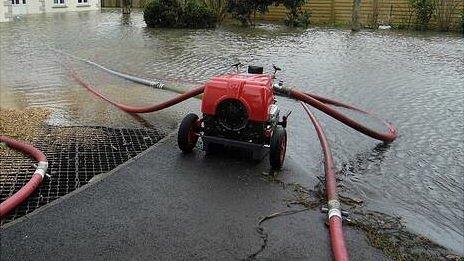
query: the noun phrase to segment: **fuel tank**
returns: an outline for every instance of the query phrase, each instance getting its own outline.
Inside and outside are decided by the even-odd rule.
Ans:
[[[269,109],[274,101],[274,97],[272,89],[273,80],[271,75],[261,74],[253,74],[242,73],[238,74],[228,74],[214,77],[205,83],[205,87],[202,102],[202,107],[201,109],[204,114],[213,116],[216,115],[218,105],[223,101],[229,99],[234,99],[240,101],[247,110],[248,120],[262,122],[269,121]]]

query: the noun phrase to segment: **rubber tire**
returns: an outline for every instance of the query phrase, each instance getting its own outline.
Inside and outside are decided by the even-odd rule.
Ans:
[[[192,113],[191,113],[187,115],[186,115],[182,121],[179,128],[178,135],[178,145],[181,150],[185,153],[189,153],[192,152],[194,147],[195,147],[198,140],[198,135],[193,141],[189,140],[190,132],[193,131],[196,126],[197,122],[199,118],[196,114]]]
[[[281,169],[282,166],[284,161],[286,152],[287,136],[286,129],[281,126],[277,126],[272,135],[270,143],[270,149],[269,158],[272,169],[277,170]],[[281,143],[285,142],[285,143],[282,149]]]

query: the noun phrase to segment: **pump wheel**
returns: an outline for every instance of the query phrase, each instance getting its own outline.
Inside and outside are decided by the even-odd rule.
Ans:
[[[196,144],[198,140],[198,129],[197,122],[199,118],[196,114],[192,113],[190,113],[183,119],[180,125],[178,133],[178,145],[181,150],[186,153],[192,152],[192,151]]]
[[[270,164],[273,169],[280,169],[282,166],[285,158],[287,141],[287,136],[285,128],[281,126],[277,126],[272,135],[270,143],[270,153],[269,157],[270,161]]]

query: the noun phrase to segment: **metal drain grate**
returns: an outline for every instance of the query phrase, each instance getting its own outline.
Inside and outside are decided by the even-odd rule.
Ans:
[[[44,205],[86,184],[96,175],[107,172],[152,146],[166,135],[154,129],[117,129],[102,127],[49,127],[41,137],[41,140],[37,140],[32,143],[46,154],[49,164],[49,168],[47,172],[51,177],[45,179],[41,186],[31,197],[8,216],[1,221],[2,225],[27,214]],[[13,155],[0,158],[0,201],[3,201],[24,186],[31,177],[35,169],[35,161],[21,155]]]

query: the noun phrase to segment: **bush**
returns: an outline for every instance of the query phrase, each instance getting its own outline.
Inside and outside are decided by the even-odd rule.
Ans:
[[[304,11],[302,10],[302,6],[308,2],[308,0],[279,0],[278,4],[283,4],[286,8],[288,11],[285,21],[286,26],[301,27],[306,27],[309,25],[310,21],[310,14],[308,11]]]
[[[409,0],[412,7],[413,7],[415,15],[416,15],[416,21],[417,29],[422,30],[427,30],[431,19],[433,15],[435,12],[437,3],[436,0]]]
[[[211,9],[196,0],[187,0],[182,3],[177,0],[154,0],[149,3],[146,6],[143,13],[144,19],[148,27],[186,28],[206,28],[215,27],[217,20]]]
[[[212,10],[207,7],[206,5],[202,4],[195,0],[188,0],[185,5],[183,11],[183,16],[182,18],[184,25],[183,27],[192,28],[208,28],[213,27],[217,24],[217,19]]]
[[[230,14],[236,19],[240,21],[244,25],[254,25],[253,18],[252,20],[252,15],[255,16],[257,12],[264,14],[268,11],[269,6],[273,4],[279,2],[275,0],[229,0],[227,9]]]
[[[148,3],[145,8],[143,13],[144,19],[148,27],[177,27],[179,24],[179,19],[181,7],[177,0],[155,0]]]
[[[202,0],[202,3],[212,10],[217,19],[217,23],[221,23],[225,17],[227,10],[227,6],[228,0]]]

